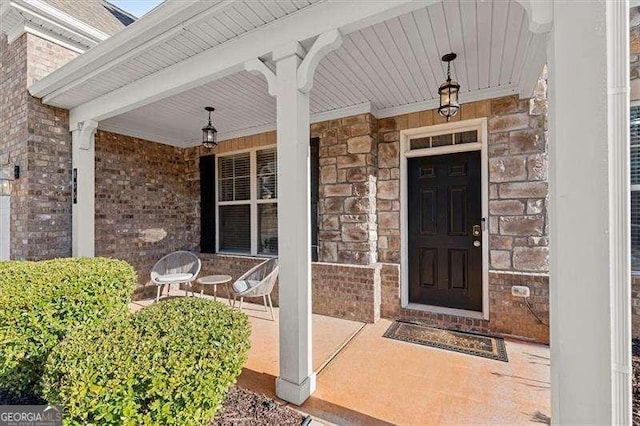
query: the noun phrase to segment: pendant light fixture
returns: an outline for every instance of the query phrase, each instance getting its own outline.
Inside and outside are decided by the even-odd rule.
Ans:
[[[456,59],[457,55],[454,53],[448,53],[442,57],[442,61],[447,63],[447,80],[439,87],[440,105],[438,109],[438,113],[449,121],[451,117],[455,116],[458,112],[460,107],[458,100],[458,96],[460,85],[455,81],[451,80],[450,72],[451,62]]]
[[[209,106],[204,108],[208,113],[208,124],[202,128],[203,135],[203,139],[202,143],[205,148],[210,149],[214,148],[217,144],[217,130],[213,126],[211,122],[211,114],[216,108]]]

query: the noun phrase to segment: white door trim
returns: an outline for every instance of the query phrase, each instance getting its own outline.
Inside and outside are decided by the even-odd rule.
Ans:
[[[400,131],[400,193],[401,257],[401,304],[402,308],[487,320],[489,319],[489,237],[488,220],[489,198],[487,137],[487,118],[474,119],[404,130]],[[428,305],[409,303],[408,260],[408,204],[407,159],[409,158],[462,152],[477,151],[481,151],[481,181],[482,215],[484,219],[482,241],[482,262],[483,266],[482,289],[482,312],[472,311]],[[414,150],[409,150],[409,142],[412,138],[432,136],[449,133],[478,130],[479,142]]]

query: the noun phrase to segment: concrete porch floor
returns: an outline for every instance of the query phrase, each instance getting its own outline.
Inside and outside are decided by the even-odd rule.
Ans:
[[[316,392],[298,410],[311,415],[322,423],[343,425],[400,424],[406,425],[445,424],[517,424],[550,422],[550,359],[548,346],[505,340],[509,359],[508,363],[393,340],[381,337],[392,322],[383,319],[374,324],[366,324],[318,315],[313,315],[313,367],[318,374]],[[275,399],[275,379],[278,374],[278,310],[274,307],[276,321],[272,321],[261,305],[245,303],[242,310],[249,316],[252,325],[251,348],[248,361],[238,380],[239,385]],[[131,309],[136,310],[150,304],[153,300],[132,302]],[[184,291],[171,291],[172,296],[184,296]],[[225,304],[226,299],[217,298]]]

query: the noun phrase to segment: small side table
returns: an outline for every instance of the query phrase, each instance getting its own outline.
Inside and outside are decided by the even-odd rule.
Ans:
[[[197,279],[197,283],[201,285],[201,290],[200,295],[203,296],[203,287],[206,285],[212,285],[214,288],[214,300],[217,300],[217,286],[220,285],[225,284],[231,281],[233,277],[226,275],[212,275],[206,276]]]

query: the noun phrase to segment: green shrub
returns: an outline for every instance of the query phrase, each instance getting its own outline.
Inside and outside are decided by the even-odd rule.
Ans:
[[[19,261],[0,262],[0,392],[11,399],[28,400],[37,400],[40,393],[40,379],[48,353],[65,337],[68,332],[87,321],[103,319],[110,315],[126,315],[131,294],[137,281],[136,275],[132,267],[123,261],[100,258],[90,259],[60,259],[37,262]]]
[[[130,316],[124,321],[109,321],[98,324],[89,324],[72,334],[53,350],[48,360],[44,378],[45,395],[49,402],[62,404],[68,424],[154,424],[170,425],[207,424],[215,415],[228,389],[235,381],[246,361],[249,348],[250,327],[246,315],[217,302],[193,298],[176,298],[156,303]]]

